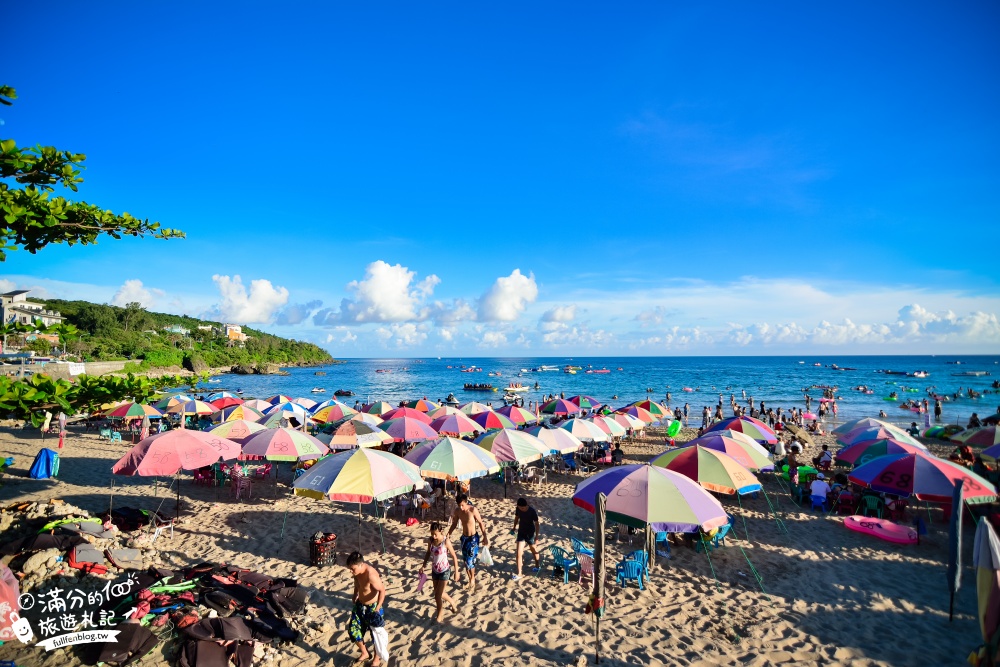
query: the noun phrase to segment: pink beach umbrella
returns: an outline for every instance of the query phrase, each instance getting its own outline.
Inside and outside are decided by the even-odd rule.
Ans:
[[[399,407],[382,415],[383,419],[390,420],[404,417],[418,420],[426,424],[430,424],[432,420],[425,412],[414,408],[406,407]]]
[[[548,428],[542,425],[538,425],[527,430],[527,433],[534,435],[549,447],[551,451],[561,454],[565,454],[578,451],[584,447],[583,442],[578,438],[568,431],[560,428]]]
[[[122,475],[161,476],[175,475],[180,469],[195,470],[223,460],[230,460],[238,458],[240,454],[240,445],[236,442],[210,433],[188,429],[177,429],[150,437],[140,442],[127,452],[112,468],[112,473]]]
[[[482,412],[492,411],[491,407],[480,402],[472,401],[461,406],[460,409],[463,413],[470,416]]]
[[[654,416],[648,411],[643,408],[633,405],[617,411],[622,414],[628,415],[642,421],[647,425],[657,421],[657,417]]]
[[[443,405],[428,413],[428,415],[432,420],[454,414],[464,414],[458,408],[447,405]]]
[[[262,414],[267,410],[271,408],[273,404],[263,400],[257,399],[251,399],[244,401],[243,405],[259,412]]]
[[[428,424],[420,420],[409,417],[401,417],[393,420],[387,420],[378,426],[392,437],[395,441],[418,442],[439,437],[439,434]]]
[[[495,430],[509,428],[516,428],[516,424],[507,417],[502,414],[491,410],[491,411],[476,413],[470,417],[478,426],[477,430]]]
[[[462,413],[452,414],[437,418],[430,423],[430,426],[441,435],[447,435],[459,437],[469,434],[480,432],[482,429],[480,425]]]
[[[497,410],[496,412],[505,416],[512,422],[518,425],[535,424],[538,420],[534,413],[522,407],[512,405],[508,405]]]
[[[266,430],[265,426],[254,421],[244,420],[228,420],[211,428],[208,432],[218,436],[241,442],[258,432]]]

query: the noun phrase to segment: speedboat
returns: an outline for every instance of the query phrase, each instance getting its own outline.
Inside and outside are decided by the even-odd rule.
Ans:
[[[311,389],[311,393],[324,393],[327,391],[323,388],[317,387],[315,387]]]

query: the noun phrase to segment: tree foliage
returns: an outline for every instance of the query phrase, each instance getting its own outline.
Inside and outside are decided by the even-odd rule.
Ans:
[[[72,202],[62,197],[51,196],[57,185],[77,193],[81,181],[80,169],[87,156],[83,154],[59,150],[54,147],[37,145],[33,148],[18,147],[13,139],[0,139],[0,233],[0,261],[5,261],[7,251],[22,248],[33,254],[50,244],[95,244],[102,233],[118,240],[124,236],[149,236],[164,239],[184,237],[184,232],[163,227],[157,222],[136,218],[126,212],[119,214],[85,202]],[[0,85],[0,102],[9,106],[16,97],[15,89]]]

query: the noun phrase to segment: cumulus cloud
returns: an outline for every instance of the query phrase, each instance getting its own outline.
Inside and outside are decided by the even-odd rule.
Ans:
[[[274,324],[283,326],[299,324],[307,319],[322,306],[322,301],[318,300],[314,300],[303,304],[289,304],[276,314]]]
[[[576,315],[576,304],[566,306],[557,306],[552,308],[545,312],[541,318],[543,322],[569,322],[575,319]]]
[[[160,289],[145,287],[140,279],[131,279],[125,281],[112,298],[112,305],[123,307],[127,304],[133,302],[139,302],[147,309],[153,307],[158,299],[165,296],[165,292]]]
[[[538,295],[538,289],[533,272],[526,276],[521,273],[519,269],[515,269],[509,276],[498,278],[490,289],[481,297],[478,312],[480,321],[514,321],[522,314],[528,305],[536,300]]]
[[[440,326],[450,326],[458,324],[465,321],[474,321],[476,318],[476,311],[468,302],[463,299],[455,299],[450,303],[445,303],[440,301],[436,301],[432,303],[426,313],[427,316]]]
[[[15,282],[10,280],[4,279],[0,279],[0,293],[5,293],[16,290],[17,286]]]
[[[349,344],[353,344],[358,340],[358,336],[352,332],[348,327],[335,327],[331,333],[327,334],[325,341],[328,344],[334,343]]]
[[[213,314],[222,320],[240,323],[270,323],[278,310],[288,302],[289,292],[285,287],[274,287],[270,281],[265,279],[251,280],[249,292],[243,284],[240,276],[213,275],[212,279],[220,292],[220,301],[213,310]]]
[[[408,322],[409,323],[392,324],[387,327],[383,326],[375,329],[374,333],[376,337],[382,344],[387,346],[391,342],[398,348],[410,348],[424,343],[428,337],[427,332],[414,323]]]
[[[483,348],[497,348],[506,345],[508,341],[505,332],[494,330],[489,330],[482,333],[479,346]]]
[[[433,274],[415,283],[416,273],[399,264],[391,265],[380,259],[366,266],[365,278],[348,283],[347,288],[353,297],[342,299],[339,311],[328,309],[321,310],[313,317],[317,325],[334,324],[388,323],[414,321],[426,318],[427,312],[422,310],[422,303],[432,295],[435,288],[441,280]]]

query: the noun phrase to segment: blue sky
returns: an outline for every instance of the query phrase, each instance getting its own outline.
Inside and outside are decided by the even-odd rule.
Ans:
[[[1000,350],[1000,264],[991,251],[1000,221],[999,9],[996,3],[687,3],[545,3],[474,6],[463,4],[214,3],[62,5],[55,11],[23,3],[5,10],[6,32],[25,37],[0,43],[5,83],[18,89],[18,104],[0,110],[1,136],[83,152],[89,155],[79,198],[186,230],[186,241],[103,240],[96,246],[12,253],[0,269],[0,287],[33,287],[50,296],[120,302],[137,298],[154,310],[214,315],[323,344],[338,356],[458,354],[780,354],[807,350],[855,353]],[[48,42],[25,57],[25,45],[42,36]]]

